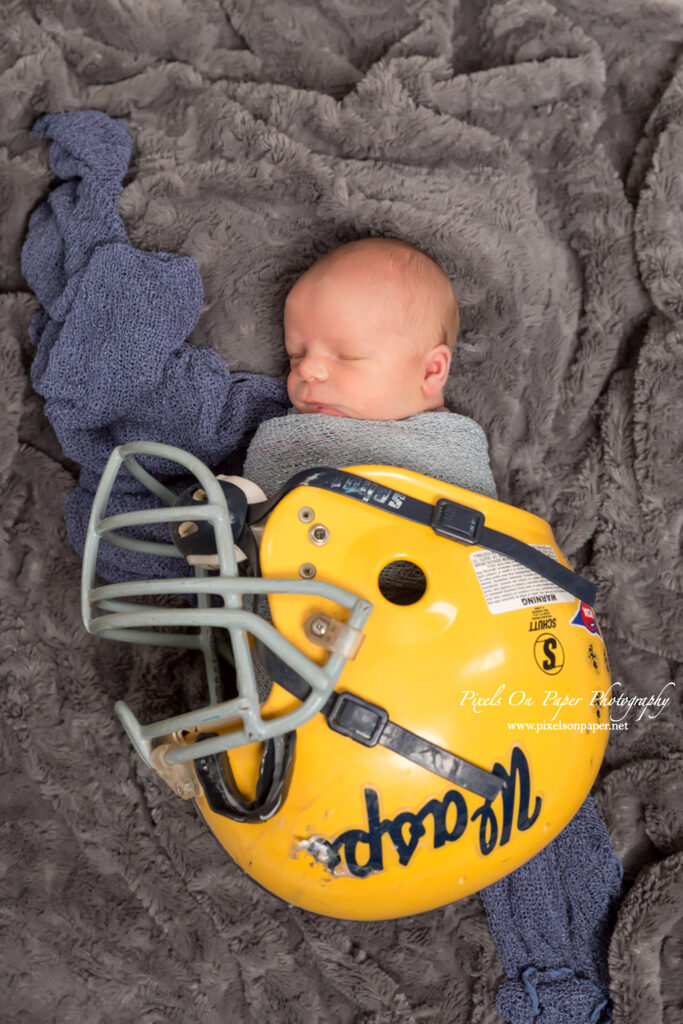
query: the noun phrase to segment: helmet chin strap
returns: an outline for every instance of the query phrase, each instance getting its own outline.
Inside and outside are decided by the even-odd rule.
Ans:
[[[594,605],[597,591],[595,585],[531,546],[509,535],[485,526],[485,515],[477,509],[442,498],[433,505],[371,480],[346,471],[327,467],[318,467],[297,473],[269,500],[249,505],[247,523],[251,525],[268,515],[287,493],[299,486],[310,486],[341,494],[351,499],[386,512],[432,528],[439,536],[462,544],[479,546],[503,555],[524,566],[590,606]]]
[[[371,747],[379,744],[438,776],[492,802],[506,786],[505,779],[474,764],[391,721],[385,709],[349,692],[334,692],[321,711],[331,729],[365,746]],[[267,741],[263,747],[256,791],[253,799],[246,799],[238,789],[227,752],[198,758],[194,763],[197,775],[212,811],[239,822],[262,822],[273,816],[285,801],[294,764],[296,733],[291,732]],[[304,700],[310,691],[309,684],[267,647],[256,639],[254,648],[268,672],[281,686],[298,699]],[[217,734],[200,734],[200,738],[205,739]]]
[[[504,787],[504,781],[501,777],[478,766],[391,721],[386,710],[352,693],[335,691],[321,710],[331,729],[365,746],[371,747],[379,744],[446,780],[489,800],[494,800]],[[304,700],[310,690],[310,686],[271,649],[257,641],[255,647],[267,671],[276,682],[299,700]]]

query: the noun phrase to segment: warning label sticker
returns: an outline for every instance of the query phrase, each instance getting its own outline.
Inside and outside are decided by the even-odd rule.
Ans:
[[[471,553],[470,558],[489,610],[493,615],[541,604],[548,605],[554,603],[576,601],[573,596],[540,575],[499,553],[487,550],[479,550]],[[557,557],[550,545],[532,545],[535,549],[557,561]]]

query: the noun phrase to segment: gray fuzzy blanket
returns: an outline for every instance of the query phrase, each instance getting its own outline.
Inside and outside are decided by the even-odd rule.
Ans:
[[[614,1024],[677,1024],[683,1011],[683,837],[681,692],[681,415],[679,354],[683,303],[683,12],[677,0],[382,0],[373,6],[356,0],[170,0],[130,4],[117,0],[8,0],[0,12],[1,319],[2,629],[1,729],[3,761],[1,1017],[9,1022],[394,1024],[500,1021],[493,1001],[503,974],[478,896],[412,919],[373,924],[334,922],[288,908],[250,882],[232,865],[192,812],[143,769],[111,711],[120,696],[148,720],[197,700],[202,684],[197,664],[185,654],[101,642],[84,634],[79,612],[79,560],[66,544],[62,505],[75,480],[29,384],[28,323],[37,305],[19,272],[19,254],[29,214],[50,188],[45,146],[30,136],[30,125],[44,112],[94,108],[126,119],[135,153],[119,207],[133,246],[194,256],[200,264],[206,305],[190,342],[214,347],[234,368],[280,375],[285,367],[281,333],[282,298],[302,268],[334,245],[369,233],[406,238],[432,254],[452,276],[462,305],[462,329],[446,398],[450,408],[483,424],[499,496],[548,518],[574,567],[598,584],[597,612],[608,642],[616,695],[643,699],[665,690],[658,712],[614,705],[613,717],[629,727],[614,731],[594,794],[630,883],[612,938],[610,965]]]

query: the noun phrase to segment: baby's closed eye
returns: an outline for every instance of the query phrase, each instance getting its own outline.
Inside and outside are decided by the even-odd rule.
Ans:
[[[366,356],[354,355],[341,355],[337,357],[340,361],[361,361],[370,358]],[[291,363],[297,362],[304,358],[303,354],[288,354],[288,358]]]

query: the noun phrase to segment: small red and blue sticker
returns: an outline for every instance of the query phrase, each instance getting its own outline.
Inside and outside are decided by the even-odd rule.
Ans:
[[[592,635],[601,635],[593,610],[589,605],[581,601],[579,607],[572,619],[570,620],[570,624],[584,628]]]

